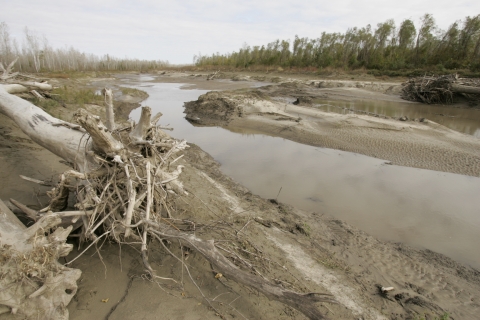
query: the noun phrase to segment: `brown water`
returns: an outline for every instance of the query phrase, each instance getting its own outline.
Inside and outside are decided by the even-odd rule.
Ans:
[[[357,154],[303,145],[276,137],[272,137],[246,131],[235,132],[213,127],[194,127],[184,119],[183,102],[193,100],[207,91],[199,90],[182,90],[180,84],[146,82],[142,80],[135,85],[149,93],[150,98],[143,103],[149,105],[154,113],[160,111],[164,114],[160,121],[162,126],[169,124],[174,128],[173,136],[197,144],[221,163],[223,172],[248,188],[254,193],[266,198],[275,198],[281,188],[278,200],[305,210],[328,214],[351,224],[381,239],[402,242],[418,247],[431,249],[480,269],[480,252],[477,248],[480,238],[480,178],[413,168],[385,165],[385,161]],[[139,118],[140,110],[133,110],[131,118]],[[380,113],[376,108],[370,112]],[[392,111],[396,106],[390,105]]]
[[[316,100],[316,107],[323,111],[332,112],[343,114],[351,113],[368,114],[376,114],[395,118],[399,118],[405,116],[411,119],[415,119],[426,118],[459,132],[465,133],[480,138],[480,109],[468,108],[456,108],[440,105],[428,105],[417,103],[403,102],[395,102],[375,100],[361,100],[351,101],[329,100]]]

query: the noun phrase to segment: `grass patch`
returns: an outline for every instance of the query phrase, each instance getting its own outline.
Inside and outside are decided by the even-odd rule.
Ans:
[[[75,105],[74,109],[84,107],[85,104],[90,104],[103,105],[104,99],[102,95],[96,95],[94,89],[81,89],[64,86],[63,87],[57,88],[48,93],[52,98],[41,99],[33,98],[27,99],[35,105],[42,108],[47,112],[53,116],[58,116],[60,110],[67,107],[67,105]]]
[[[72,79],[91,78],[95,78],[103,76],[105,76],[106,72],[84,71],[60,71],[58,72],[48,72],[40,73],[39,75],[46,78],[51,79]]]
[[[104,100],[103,95],[97,95],[94,89],[85,89],[75,88],[64,86],[59,88],[55,89],[51,92],[52,99],[60,103],[65,104],[75,104],[81,106],[88,104],[98,104],[102,105]]]
[[[120,91],[121,91],[123,95],[129,95],[133,97],[138,97],[144,99],[148,98],[148,94],[144,91],[138,89],[125,87],[120,87]]]

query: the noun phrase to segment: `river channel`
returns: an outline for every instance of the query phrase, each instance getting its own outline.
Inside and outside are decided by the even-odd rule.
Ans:
[[[396,118],[407,116],[410,119],[416,119],[425,118],[460,132],[480,138],[480,110],[475,108],[453,108],[449,106],[435,105],[431,105],[416,103],[412,108],[412,104],[407,102],[403,103],[387,101],[373,100],[341,101],[343,100],[318,100],[315,106],[323,111],[343,114],[352,113],[371,113]]]
[[[122,84],[138,88],[147,92],[150,97],[142,103],[152,107],[152,114],[161,111],[163,115],[160,122],[162,126],[169,125],[175,129],[170,134],[178,139],[185,139],[200,146],[220,163],[223,172],[255,193],[265,198],[274,198],[307,211],[323,213],[345,221],[383,240],[401,242],[417,247],[430,249],[480,269],[480,251],[477,246],[480,241],[480,178],[414,168],[386,165],[386,161],[353,153],[304,145],[287,140],[246,131],[234,132],[218,127],[195,127],[184,119],[183,102],[195,100],[207,90],[186,89],[184,84],[155,82],[153,77],[140,76],[136,78],[123,79]],[[405,105],[401,103],[397,106],[389,102],[389,109],[405,115]],[[140,109],[135,109],[130,116],[134,119],[139,119]],[[473,135],[478,135],[478,128],[463,130]],[[442,111],[454,116],[455,111],[450,110]],[[417,114],[417,118],[429,116]],[[325,105],[334,105],[329,100]],[[370,112],[380,113],[377,109]]]

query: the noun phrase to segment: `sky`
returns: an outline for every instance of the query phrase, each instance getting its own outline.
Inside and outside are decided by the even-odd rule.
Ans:
[[[73,47],[80,51],[101,56],[108,54],[120,58],[131,58],[168,61],[173,64],[188,64],[193,62],[194,55],[231,52],[239,49],[246,43],[251,46],[266,44],[277,39],[293,39],[295,35],[314,39],[320,37],[322,32],[344,32],[350,27],[363,27],[370,23],[374,29],[378,23],[394,18],[397,26],[405,19],[412,19],[418,27],[424,13],[431,13],[440,29],[445,29],[455,21],[480,14],[480,0],[474,0],[329,0],[241,0],[237,1],[207,0],[138,0],[134,1],[120,0],[0,0],[0,21],[8,24],[11,35],[21,44],[24,38],[25,27],[48,39],[50,45],[55,48],[66,48]]]

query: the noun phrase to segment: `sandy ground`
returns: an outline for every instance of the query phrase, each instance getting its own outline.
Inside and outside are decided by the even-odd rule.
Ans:
[[[205,239],[214,239],[228,257],[244,269],[267,278],[286,288],[302,292],[331,293],[339,304],[318,304],[319,309],[330,319],[440,319],[448,314],[451,319],[477,319],[480,312],[480,272],[429,250],[419,250],[400,244],[382,242],[343,222],[324,215],[301,211],[277,202],[260,198],[221,173],[219,166],[211,157],[195,145],[191,145],[181,162],[186,167],[182,179],[190,195],[178,199],[175,218],[196,221],[196,235]],[[150,262],[159,275],[168,279],[152,282],[145,279],[138,248],[118,245],[106,242],[97,248],[92,248],[71,265],[83,271],[77,294],[69,305],[70,319],[243,319],[306,319],[300,312],[274,301],[270,301],[257,292],[223,277],[215,277],[218,273],[200,255],[184,244],[169,242],[166,247],[187,263],[188,271],[159,244],[150,246]],[[13,197],[31,206],[40,206],[46,199],[41,195],[45,190],[19,179],[18,174],[44,179],[65,169],[58,159],[38,147],[20,132],[10,120],[0,114],[0,146],[2,186],[0,196],[4,200]],[[277,102],[267,99],[268,93],[255,93],[245,115],[229,118],[223,125],[247,126],[249,122],[269,128],[281,129],[300,125],[308,128],[306,119],[297,121],[296,111],[268,109],[269,114],[247,111],[254,110],[259,101],[268,101],[261,107],[277,108]],[[405,131],[412,137],[431,130],[429,124],[392,122],[358,116],[351,119],[325,119],[325,125],[333,133],[336,126],[353,128],[355,123],[372,138],[391,131],[395,133]],[[461,147],[453,153],[467,152],[468,148],[478,148],[478,144],[443,129],[425,140],[436,140],[438,135],[444,136],[446,149],[450,140],[465,143],[470,147]],[[381,295],[378,286],[392,286],[396,289],[388,295]],[[304,105],[305,113],[315,119],[319,117],[314,109]],[[473,172],[465,169],[470,174],[478,174],[478,161]],[[77,255],[75,251],[64,262],[70,261]],[[16,318],[10,315],[0,315],[0,319]],[[403,158],[398,156],[390,161],[399,161]],[[338,137],[339,149],[344,146]],[[351,144],[362,144],[359,139]],[[283,133],[272,131],[276,136]]]
[[[399,101],[399,96],[392,93],[398,91],[398,86],[392,88],[383,84],[372,86],[368,89],[351,86],[331,87],[319,86],[322,82],[312,82],[308,85],[297,82],[286,83],[264,87],[253,90],[240,90],[225,92],[210,92],[202,96],[197,100],[186,104],[187,119],[196,125],[205,125],[222,126],[232,130],[247,129],[251,132],[256,132],[280,137],[306,144],[358,153],[390,161],[392,164],[476,176],[480,176],[480,139],[456,132],[427,119],[413,119],[406,122],[373,114],[367,115],[349,114],[345,115],[323,112],[315,108],[315,99],[341,99],[345,100],[362,99],[393,101]],[[297,98],[297,104],[292,103]]]

